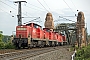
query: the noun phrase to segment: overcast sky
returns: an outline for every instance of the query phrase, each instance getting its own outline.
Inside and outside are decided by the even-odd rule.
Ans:
[[[50,12],[52,13],[54,20],[54,21],[57,20],[61,20],[57,22],[55,22],[54,23],[55,25],[59,23],[65,23],[69,22],[72,23],[74,22],[67,21],[60,18],[59,17],[59,16],[63,16],[63,17],[74,21],[78,21],[76,19],[76,17],[64,17],[67,16],[73,16],[78,13],[77,10],[78,9],[80,11],[84,12],[85,18],[85,22],[87,26],[89,35],[90,33],[89,29],[90,30],[89,24],[90,22],[90,0],[24,0],[28,2],[26,3],[22,3],[22,16],[25,17],[39,17],[41,18],[36,20],[39,21],[43,21],[41,22],[35,22],[38,24],[44,27],[45,18],[47,13]],[[4,36],[5,35],[11,35],[13,30],[14,32],[15,30],[15,29],[18,24],[17,19],[17,15],[16,17],[18,10],[18,4],[12,2],[17,1],[21,1],[19,0],[0,0],[0,30],[3,31]],[[32,20],[36,18],[24,18],[22,19],[23,23],[24,23]],[[13,16],[15,17],[12,17]]]

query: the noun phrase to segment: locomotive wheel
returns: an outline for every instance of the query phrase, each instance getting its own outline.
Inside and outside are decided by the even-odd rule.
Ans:
[[[28,47],[28,48],[32,49],[30,48],[33,48],[33,45],[29,44]]]
[[[18,49],[22,48],[21,47],[21,43],[18,44]]]
[[[23,49],[25,49],[25,46],[23,46]]]
[[[18,47],[18,43],[15,44],[15,49],[20,49]]]
[[[33,45],[34,49],[36,46],[37,45]]]
[[[42,48],[44,47],[44,46],[43,44],[38,47]]]
[[[39,47],[40,48],[42,48],[41,44]]]
[[[44,44],[42,44],[42,48],[44,48]]]
[[[61,42],[60,45],[63,46],[63,42]]]

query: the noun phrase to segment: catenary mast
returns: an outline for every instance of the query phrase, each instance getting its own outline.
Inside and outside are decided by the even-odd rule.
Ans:
[[[22,15],[21,6],[21,2],[27,2],[25,1],[15,1],[15,3],[18,3],[18,16],[17,14],[18,22],[18,26],[22,25]]]

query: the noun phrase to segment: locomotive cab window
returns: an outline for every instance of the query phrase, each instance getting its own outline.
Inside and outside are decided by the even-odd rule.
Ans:
[[[47,29],[46,31],[49,32],[51,31]]]
[[[28,30],[25,28],[17,28],[17,30]]]
[[[33,26],[36,28],[38,28],[38,26],[36,25]]]

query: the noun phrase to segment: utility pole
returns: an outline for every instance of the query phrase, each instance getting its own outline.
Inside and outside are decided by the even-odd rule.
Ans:
[[[22,25],[22,15],[21,6],[21,2],[27,2],[25,1],[16,1],[13,3],[18,3],[18,16],[17,14],[18,22],[18,26]]]

